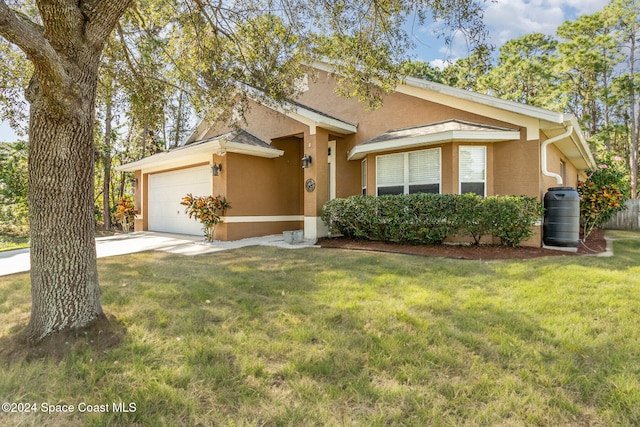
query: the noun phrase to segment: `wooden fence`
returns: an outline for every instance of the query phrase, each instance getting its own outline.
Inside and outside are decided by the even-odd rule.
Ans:
[[[605,224],[603,228],[607,229],[624,230],[640,230],[640,199],[627,200],[627,210],[618,213],[615,217]]]

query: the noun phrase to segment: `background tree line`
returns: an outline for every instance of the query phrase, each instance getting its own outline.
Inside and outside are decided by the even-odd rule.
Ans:
[[[578,119],[594,152],[600,158],[605,153],[625,160],[632,186],[631,197],[638,197],[638,145],[640,112],[640,6],[636,0],[612,0],[603,10],[591,15],[584,15],[573,21],[568,21],[559,27],[555,36],[533,33],[509,41],[500,48],[498,54],[485,46],[476,49],[466,58],[457,60],[441,70],[422,62],[411,62],[404,65],[406,74],[531,105],[574,114]]]

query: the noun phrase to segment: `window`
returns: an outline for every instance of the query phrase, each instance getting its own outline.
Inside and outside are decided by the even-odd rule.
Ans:
[[[398,194],[404,194],[404,154],[395,154],[391,155],[379,156],[376,163],[377,169],[376,173],[377,183],[377,195]]]
[[[379,156],[376,159],[377,195],[424,193],[440,193],[441,170],[441,148],[432,149],[403,153]]]
[[[482,196],[486,196],[486,147],[482,146],[459,146],[459,172],[460,194],[473,193]]]
[[[418,193],[440,193],[440,149],[432,149],[413,152],[408,153],[409,173],[409,194]]]
[[[560,161],[560,175],[564,184],[565,180],[566,181],[565,177],[566,169],[566,165],[564,161]]]
[[[367,161],[365,158],[361,163],[361,179],[362,191],[362,195],[366,195],[367,193]]]

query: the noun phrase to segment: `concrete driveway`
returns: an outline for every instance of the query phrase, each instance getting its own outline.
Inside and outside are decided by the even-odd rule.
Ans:
[[[212,253],[249,246],[275,246],[292,249],[315,246],[315,241],[307,241],[296,244],[286,244],[282,235],[276,235],[245,239],[227,242],[218,241],[212,242],[205,242],[201,236],[182,235],[151,232],[138,232],[134,233],[97,238],[96,242],[97,258],[121,255],[153,250],[189,256]],[[21,249],[19,250],[0,252],[0,276],[29,271],[30,267],[30,249]]]

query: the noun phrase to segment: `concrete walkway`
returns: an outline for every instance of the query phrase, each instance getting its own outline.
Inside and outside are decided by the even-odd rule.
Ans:
[[[249,246],[275,246],[293,249],[315,246],[315,241],[306,241],[296,244],[286,244],[282,234],[225,242],[221,241],[207,242],[200,236],[181,235],[151,232],[137,232],[133,233],[97,238],[96,242],[97,258],[121,255],[153,250],[189,256],[212,253]],[[30,267],[30,249],[21,249],[19,250],[0,252],[0,276],[29,271]]]

